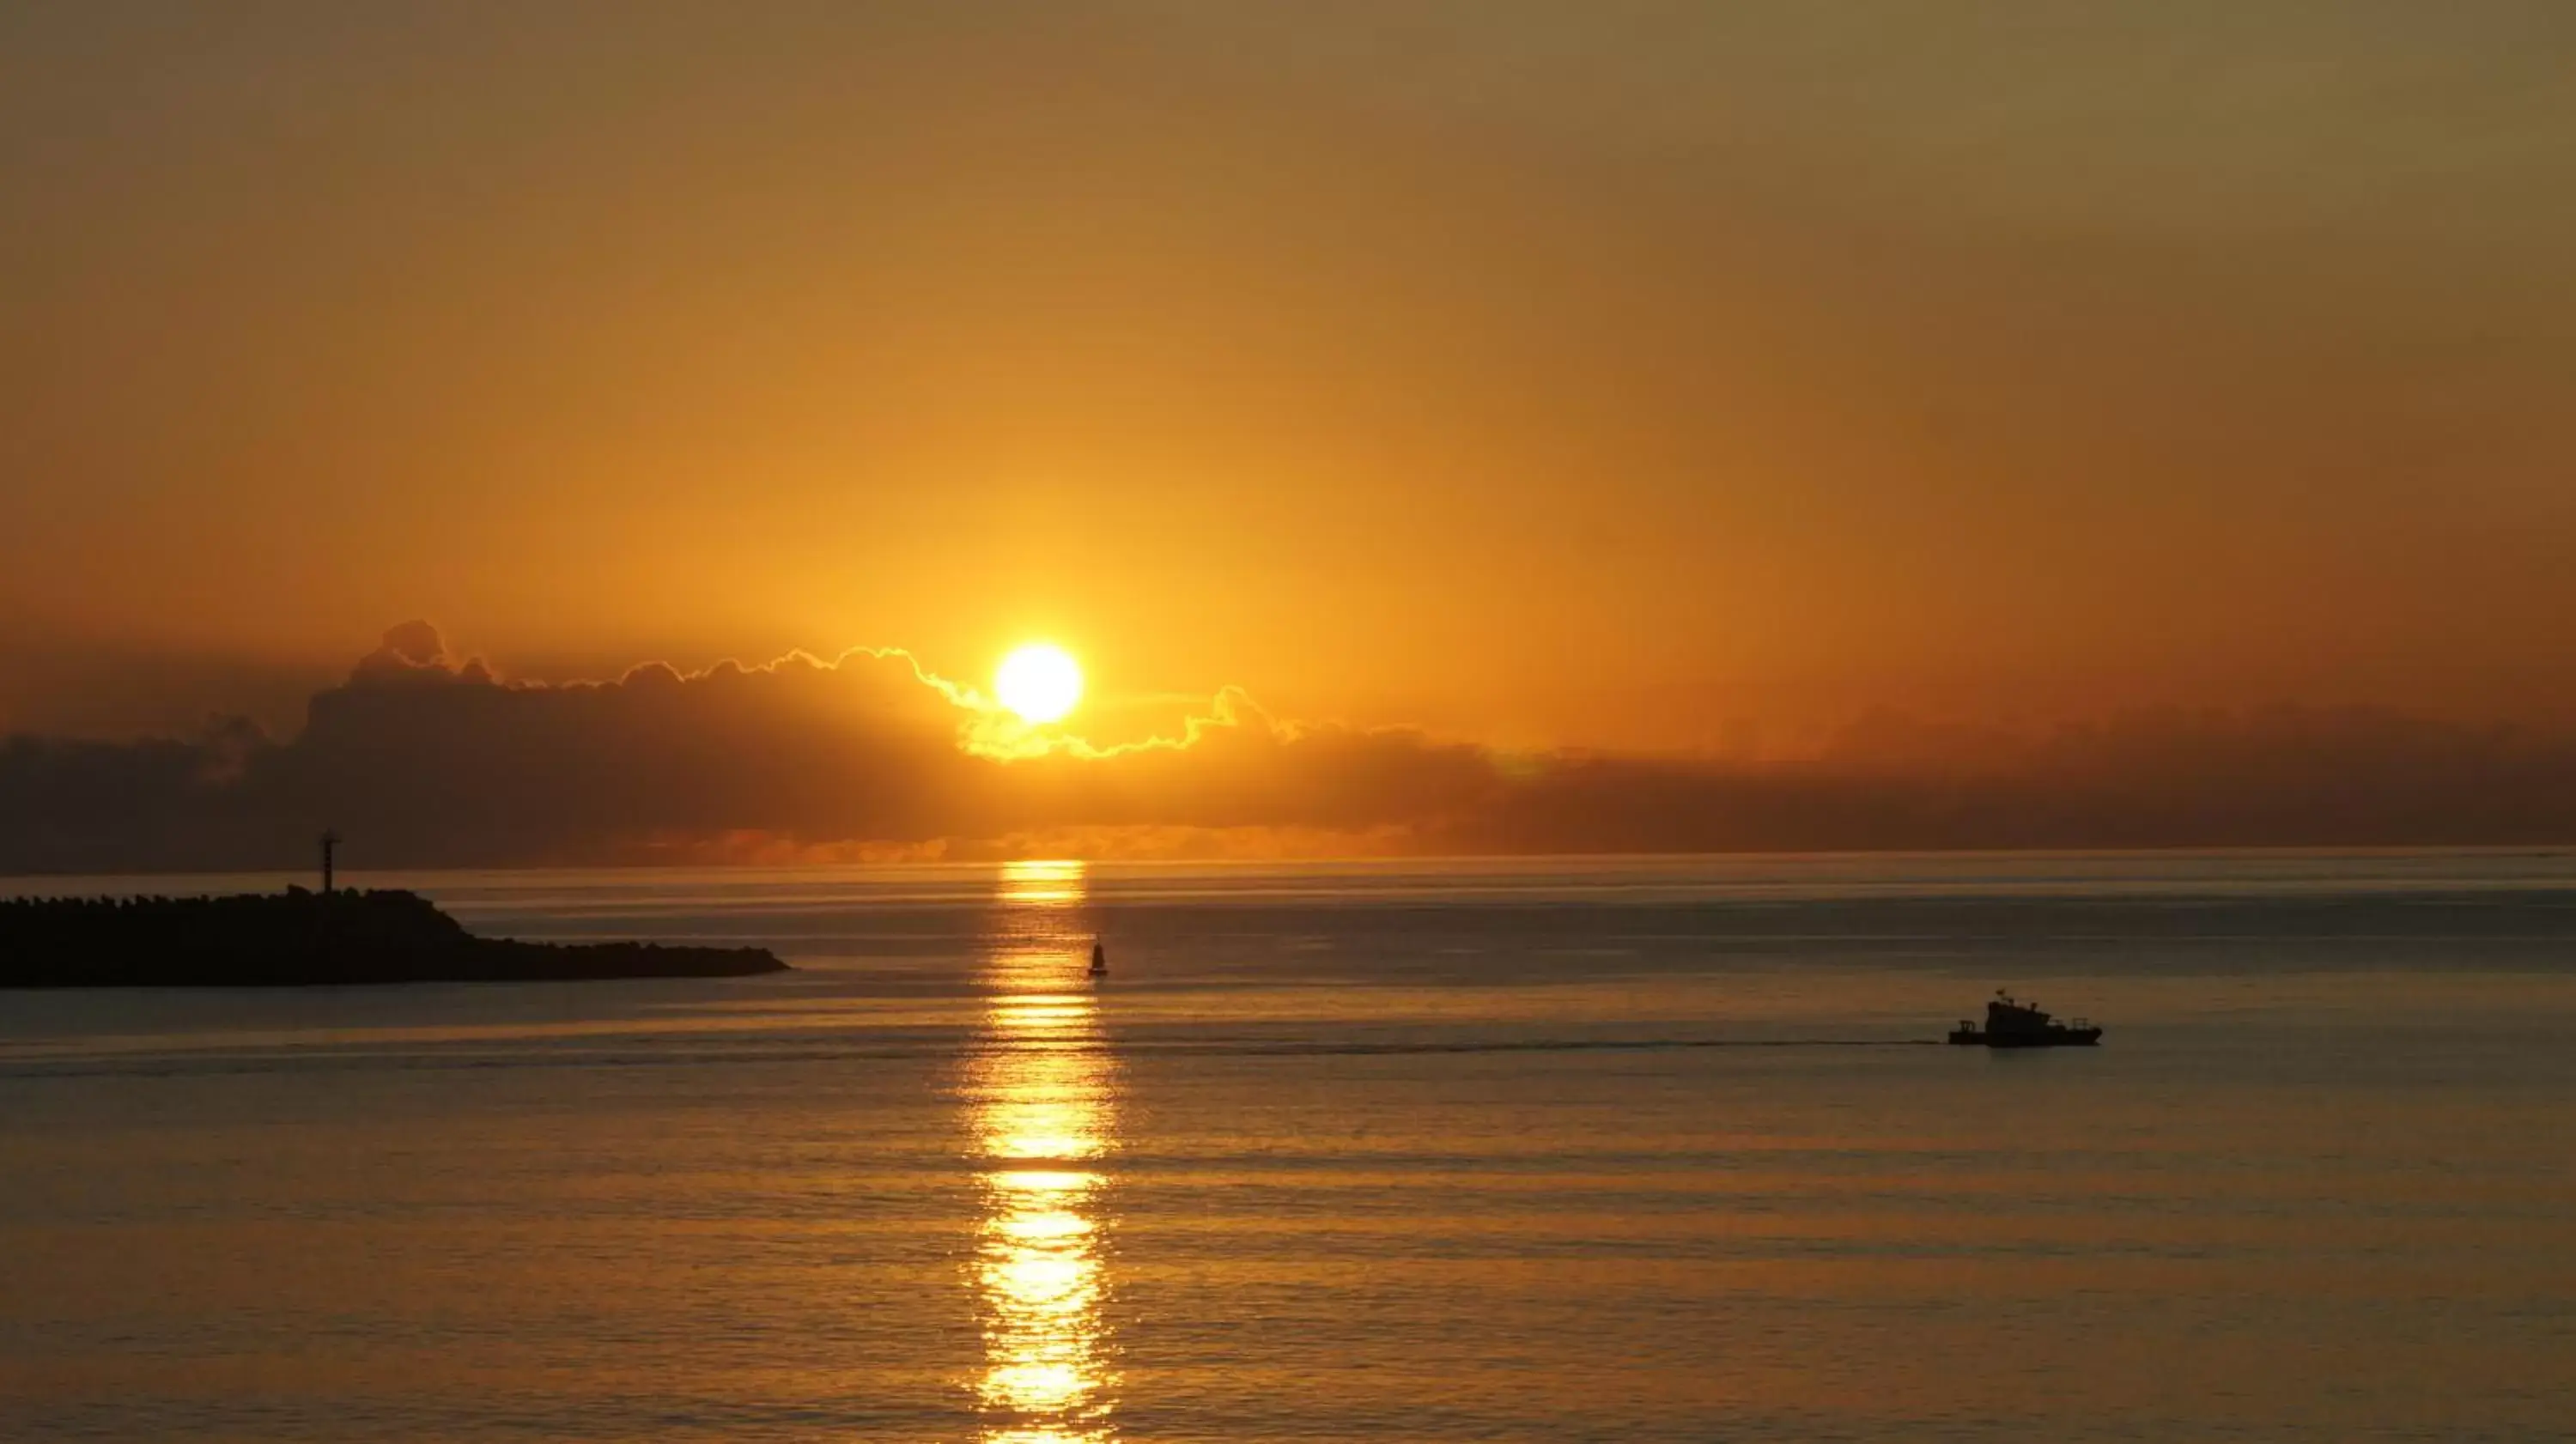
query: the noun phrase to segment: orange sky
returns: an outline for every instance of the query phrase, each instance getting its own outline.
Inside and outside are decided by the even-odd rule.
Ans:
[[[1247,686],[1279,715],[1407,724],[1509,744],[1777,748],[1880,703],[1945,717],[2060,718],[2147,703],[2375,702],[2438,716],[2562,721],[2576,711],[2576,500],[2576,18],[2551,3],[2029,6],[1596,4],[1190,5],[1085,5],[19,6],[0,25],[0,728],[123,732],[244,708],[284,726],[391,622],[422,615],[512,676],[614,676],[628,664],[900,644],[948,674],[980,677],[1008,642],[1043,633],[1082,654],[1103,698]]]

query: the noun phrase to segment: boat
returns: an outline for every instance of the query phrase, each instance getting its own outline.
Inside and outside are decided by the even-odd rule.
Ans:
[[[1108,971],[1104,946],[1095,940],[1087,973],[1089,977],[1097,978],[1105,976]]]
[[[2081,1017],[2061,1024],[2034,1003],[2019,1002],[1999,988],[1995,998],[1987,1004],[1985,1025],[1981,1028],[1969,1020],[1961,1020],[1946,1040],[1952,1045],[2000,1048],[2096,1046],[2104,1030]]]

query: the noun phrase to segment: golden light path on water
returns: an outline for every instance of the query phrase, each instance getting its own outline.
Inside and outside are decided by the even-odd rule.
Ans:
[[[1103,1217],[1104,1162],[1115,1146],[1115,1071],[1099,1026],[1095,987],[1085,974],[1091,939],[1084,927],[1085,879],[1080,862],[1024,862],[1005,865],[982,981],[989,998],[982,1028],[968,1057],[964,1090],[984,1196],[973,1271],[986,1363],[976,1388],[987,1444],[1086,1444],[1113,1439],[1118,1374],[1106,1314]]]

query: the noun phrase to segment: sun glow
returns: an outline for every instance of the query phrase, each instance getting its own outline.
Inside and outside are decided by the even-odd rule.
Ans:
[[[1083,680],[1079,666],[1070,654],[1053,644],[1035,643],[1018,647],[1005,657],[995,675],[995,690],[1001,704],[1029,724],[1054,723],[1069,713],[1082,696]]]

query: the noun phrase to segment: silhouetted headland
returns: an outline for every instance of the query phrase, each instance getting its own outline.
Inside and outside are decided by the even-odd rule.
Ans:
[[[444,981],[516,981],[748,976],[784,970],[788,966],[766,949],[681,946],[628,942],[561,944],[477,937],[422,896],[401,890],[315,892],[297,886],[280,893],[185,897],[27,898],[0,901],[0,988],[336,985]]]

